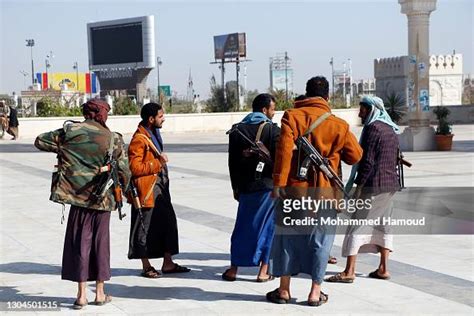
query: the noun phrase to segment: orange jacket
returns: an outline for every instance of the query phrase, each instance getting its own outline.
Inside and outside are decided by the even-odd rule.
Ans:
[[[317,172],[312,181],[301,181],[296,178],[298,162],[298,151],[294,150],[295,145],[295,141],[299,136],[303,135],[310,125],[320,116],[327,112],[331,112],[329,105],[325,99],[318,97],[314,97],[295,102],[295,107],[286,111],[283,116],[281,123],[281,133],[279,143],[277,147],[273,177],[275,187],[284,187],[288,186],[303,187],[316,187],[321,188],[334,186],[321,171]],[[337,173],[340,166],[341,160],[350,165],[357,163],[362,157],[362,149],[355,136],[351,133],[347,122],[333,115],[331,115],[316,128],[312,132],[309,136],[309,140],[314,147],[319,151],[322,156],[328,158],[331,166]]]
[[[137,189],[141,205],[144,208],[154,207],[154,197],[153,190],[162,167],[162,162],[160,159],[160,152],[153,143],[151,139],[151,136],[143,126],[139,125],[137,130],[134,134],[129,146],[128,151],[130,170],[132,174],[132,179]]]

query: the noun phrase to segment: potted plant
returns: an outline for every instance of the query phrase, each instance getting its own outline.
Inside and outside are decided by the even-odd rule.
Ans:
[[[450,151],[452,147],[452,140],[453,136],[451,127],[449,123],[448,119],[447,119],[450,113],[449,109],[443,106],[438,106],[432,111],[436,116],[438,121],[438,125],[436,129],[436,133],[435,137],[437,148],[437,150],[442,151]]]

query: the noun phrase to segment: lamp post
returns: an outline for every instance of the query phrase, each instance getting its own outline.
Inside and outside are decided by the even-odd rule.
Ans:
[[[32,84],[33,86],[35,82],[34,79],[34,70],[33,53],[33,48],[35,43],[34,39],[26,39],[26,46],[31,48],[31,72]]]
[[[159,68],[162,64],[162,61],[160,57],[158,55],[157,60],[157,85],[158,99],[161,104],[161,96],[160,81],[160,77]]]
[[[334,103],[335,98],[335,94],[334,79],[334,60],[332,56],[330,62],[332,73],[332,102]]]
[[[289,60],[287,52],[285,50],[285,57],[284,55],[285,65],[285,94],[286,100],[288,103],[288,58]]]
[[[346,62],[344,62],[343,65],[343,104],[346,104],[347,107],[346,98]]]
[[[47,85],[46,89],[49,89],[49,85],[48,68],[52,67],[51,66],[50,59],[53,58],[54,58],[53,52],[51,50],[48,55],[47,54],[45,62],[46,72],[46,76],[48,79],[48,87]]]
[[[76,72],[76,83],[77,87],[76,88],[79,93],[79,82],[78,67],[78,62],[76,61],[75,63],[74,61],[73,68]]]

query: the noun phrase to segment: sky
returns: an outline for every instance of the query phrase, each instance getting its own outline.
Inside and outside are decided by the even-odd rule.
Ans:
[[[209,95],[210,79],[213,74],[220,83],[220,72],[217,65],[210,64],[213,60],[213,36],[228,33],[245,32],[247,36],[247,58],[251,60],[247,65],[247,89],[252,90],[267,91],[269,86],[269,58],[286,51],[293,62],[295,91],[303,94],[306,81],[312,76],[323,75],[329,79],[331,75],[329,61],[333,56],[335,68],[341,68],[344,61],[352,59],[353,79],[373,78],[373,59],[407,55],[407,17],[402,14],[397,0],[361,1],[318,0],[294,1],[175,1],[83,1],[0,0],[0,94],[23,91],[31,81],[30,77],[24,77],[21,72],[31,72],[30,50],[25,45],[25,39],[35,39],[34,55],[35,72],[44,72],[46,55],[51,51],[54,55],[49,72],[73,72],[73,65],[77,60],[81,73],[88,70],[87,30],[85,25],[90,22],[149,15],[154,15],[156,52],[163,62],[160,68],[160,85],[169,85],[182,96],[186,94],[189,72],[191,71],[195,91],[203,98]],[[474,74],[474,43],[473,30],[474,0],[437,0],[437,10],[430,15],[430,54],[463,53],[464,73]],[[226,80],[235,80],[235,65],[227,64]],[[156,71],[152,70],[146,84],[152,88],[157,85]]]

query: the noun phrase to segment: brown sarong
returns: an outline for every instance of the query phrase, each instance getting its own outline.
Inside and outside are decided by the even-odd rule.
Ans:
[[[109,280],[111,276],[110,263],[110,235],[109,230],[110,216],[110,212],[106,211],[99,211],[75,206],[71,206],[69,213],[64,246],[62,265],[62,279],[76,282],[95,281],[105,281]]]

